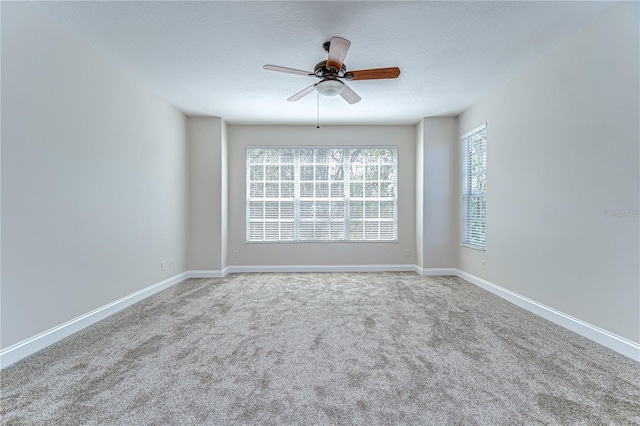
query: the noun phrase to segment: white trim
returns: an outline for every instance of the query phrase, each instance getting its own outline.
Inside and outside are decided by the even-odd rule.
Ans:
[[[482,251],[486,251],[486,250],[485,246],[481,246],[473,245],[466,243],[462,243],[461,246],[464,247],[476,250]]]
[[[150,296],[185,280],[190,277],[190,272],[184,272],[147,287],[115,301],[66,322],[18,343],[0,351],[0,368],[4,368],[48,346],[109,316]]]
[[[494,284],[481,278],[457,269],[457,276],[518,306],[524,309],[578,334],[634,360],[640,362],[640,344],[617,335],[540,303]]]
[[[468,137],[475,133],[484,129],[487,127],[487,123],[486,122],[469,131],[461,136],[461,139],[467,138]]]
[[[416,265],[412,264],[385,264],[381,265],[374,264],[370,265],[233,265],[227,267],[228,273],[259,272],[269,273],[270,272],[278,272],[282,273],[289,272],[297,273],[320,272],[407,272],[415,272]]]
[[[422,268],[416,265],[414,271],[418,274],[424,276],[457,276],[458,270],[455,268]]]
[[[185,273],[188,274],[187,278],[217,278],[224,277],[227,273],[227,267],[222,270],[190,270]]]

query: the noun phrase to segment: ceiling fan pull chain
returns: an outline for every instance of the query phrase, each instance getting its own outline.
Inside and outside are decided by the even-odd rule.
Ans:
[[[319,106],[320,98],[320,94],[318,91],[317,96],[317,126],[318,130],[320,128],[319,123]]]

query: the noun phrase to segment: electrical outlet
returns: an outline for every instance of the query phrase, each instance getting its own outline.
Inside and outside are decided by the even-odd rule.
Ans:
[[[481,269],[484,270],[485,270],[485,260],[482,260],[481,263]]]
[[[174,264],[174,262],[172,258],[170,259],[169,260],[169,268],[172,269]]]
[[[165,271],[165,261],[161,261],[161,271]]]
[[[233,256],[234,258],[238,258],[239,257],[239,253],[238,250],[234,250],[233,252]]]
[[[411,255],[411,251],[410,249],[406,249],[405,252],[405,257],[410,257]]]

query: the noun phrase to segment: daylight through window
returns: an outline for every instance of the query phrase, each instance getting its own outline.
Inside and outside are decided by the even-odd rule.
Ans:
[[[462,190],[463,244],[475,248],[483,249],[485,245],[486,233],[486,123],[462,137],[463,153],[463,186]]]
[[[247,203],[246,238],[250,242],[304,241],[397,241],[397,147],[359,147],[349,148],[323,147],[305,148],[281,147],[249,147],[246,151],[246,185]]]

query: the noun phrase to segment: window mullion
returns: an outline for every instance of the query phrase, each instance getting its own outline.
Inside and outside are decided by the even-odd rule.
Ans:
[[[295,148],[294,153],[294,241],[300,241],[300,179],[301,181],[300,172],[300,150]]]
[[[351,191],[350,176],[351,175],[350,168],[351,149],[344,149],[343,160],[343,177],[344,185],[343,183],[344,199],[344,237],[346,241],[350,240],[350,195]]]
[[[313,170],[313,216],[312,220],[313,222],[312,227],[313,231],[312,236],[312,240],[316,241],[316,232],[318,224],[316,216],[317,214],[317,207],[316,188],[317,190],[316,175],[317,168],[316,159],[316,150],[314,150],[313,155],[313,160],[312,164]]]

